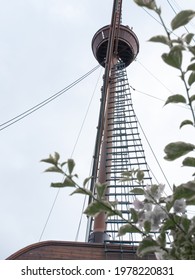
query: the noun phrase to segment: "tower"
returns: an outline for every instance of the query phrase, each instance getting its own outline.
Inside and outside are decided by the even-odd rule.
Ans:
[[[99,64],[105,68],[103,79],[103,85],[101,89],[101,103],[97,131],[90,189],[94,194],[96,193],[95,182],[107,183],[108,187],[106,198],[111,202],[117,200],[119,209],[123,214],[126,220],[128,220],[135,196],[130,193],[131,189],[140,185],[133,176],[131,182],[120,181],[123,172],[135,170],[141,170],[144,174],[144,181],[141,183],[143,187],[151,183],[151,179],[145,157],[138,129],[138,122],[133,107],[126,69],[135,59],[139,51],[139,42],[134,32],[127,26],[121,25],[121,18],[122,0],[114,0],[112,13],[111,24],[102,28],[96,32],[92,40],[92,47],[93,53]],[[118,237],[118,230],[124,221],[117,216],[106,217],[105,213],[101,212],[97,217],[88,219],[86,238],[86,242],[54,241],[45,241],[32,244],[18,251],[7,259],[34,260],[60,260],[64,259],[78,260],[97,259],[95,260],[108,259],[139,259],[136,254],[136,248],[139,241],[136,235],[132,234],[126,235],[123,239]],[[154,255],[150,255],[146,257],[154,260]]]
[[[151,183],[151,179],[145,157],[138,129],[138,122],[133,107],[126,69],[135,59],[139,51],[139,42],[137,37],[133,31],[127,26],[121,25],[121,16],[122,0],[118,1],[114,1],[112,15],[111,24],[102,28],[96,32],[92,40],[92,47],[93,53],[99,64],[106,68],[103,78],[103,86],[101,90],[101,102],[94,157],[91,185],[91,191],[96,195],[95,182],[106,183],[108,186],[106,195],[106,199],[111,202],[118,201],[118,208],[122,213],[125,220],[129,220],[131,214],[130,213],[135,196],[130,193],[131,189],[140,185],[134,176],[130,182],[121,181],[123,173],[127,171],[139,170],[144,172],[144,180],[141,184],[142,188]],[[94,218],[89,218],[86,237],[86,241],[94,243],[102,243],[106,242],[113,243],[120,243],[137,244],[139,241],[137,236],[131,234],[122,239],[118,237],[118,231],[120,227],[124,222],[121,218],[115,216],[107,217],[103,212]]]

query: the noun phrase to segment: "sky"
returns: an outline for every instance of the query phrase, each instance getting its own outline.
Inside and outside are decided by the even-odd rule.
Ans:
[[[50,183],[62,180],[61,176],[42,172],[49,166],[39,161],[55,151],[59,152],[63,161],[71,157],[75,159],[76,165],[75,171],[79,174],[79,183],[89,176],[94,148],[99,109],[100,89],[102,85],[103,68],[99,68],[91,75],[56,99],[27,117],[7,127],[0,125],[0,187],[1,191],[0,200],[0,259],[4,259],[18,250],[33,243],[46,240],[85,241],[86,217],[81,214],[84,206],[84,197],[80,195],[69,196],[71,189],[56,190],[50,187]],[[103,26],[110,23],[112,6],[112,0],[16,0],[0,0],[0,124],[4,123],[33,107],[67,86],[85,74],[98,64],[91,51],[91,40],[96,31]],[[165,46],[147,41],[154,35],[164,34],[162,26],[154,18],[152,12],[148,11],[150,15],[131,0],[123,0],[123,24],[132,27],[139,39],[140,45],[140,51],[136,60],[127,69],[130,86],[134,88],[132,96],[135,112],[146,136],[147,141],[140,130],[148,164],[155,175],[161,183],[179,184],[191,179],[193,169],[181,167],[181,160],[170,162],[165,161],[163,149],[168,142],[179,141],[193,142],[195,136],[194,129],[190,126],[179,129],[180,121],[191,117],[189,109],[176,105],[163,106],[169,95],[184,93],[184,88],[179,79],[177,70],[162,63],[161,54],[169,50]],[[168,26],[175,14],[168,2],[172,4],[177,13],[182,9],[195,9],[195,0],[156,0],[162,9],[162,14]],[[149,142],[156,157],[166,177],[164,177],[146,141]],[[188,25],[189,32],[195,32],[195,20]],[[181,35],[187,31],[181,28],[174,32]]]

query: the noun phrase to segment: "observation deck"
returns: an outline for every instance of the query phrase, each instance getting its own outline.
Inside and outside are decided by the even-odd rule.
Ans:
[[[118,45],[117,54],[118,60],[124,63],[127,68],[136,57],[139,51],[139,43],[138,39],[136,35],[128,26],[120,25],[118,32]],[[110,25],[107,25],[98,30],[95,34],[92,40],[92,50],[95,57],[101,66],[105,67],[105,63],[107,51],[109,37],[110,29]],[[115,42],[116,44],[116,40],[115,38]]]

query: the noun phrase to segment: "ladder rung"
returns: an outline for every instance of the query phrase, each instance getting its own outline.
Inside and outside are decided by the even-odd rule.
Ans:
[[[144,153],[144,150],[132,150],[134,151],[129,150],[124,152],[126,153],[126,154],[129,153],[138,153],[139,152],[140,153]],[[111,151],[113,152],[107,152],[107,155],[111,155],[109,154],[114,155],[121,155],[123,152],[124,151],[115,152]]]
[[[108,189],[117,188],[121,188],[121,187],[125,188],[123,187],[132,188],[132,189],[139,186],[140,188],[144,188],[147,186],[143,184],[139,185],[141,184],[137,185],[133,185],[135,184],[129,185],[131,184],[125,185],[115,184],[117,185],[108,185]]]
[[[127,130],[127,131],[135,129],[137,130],[139,128],[135,127],[116,127],[106,130],[110,132],[111,131],[116,131],[119,130],[117,131],[123,130]],[[138,132],[137,134],[139,134]]]
[[[139,135],[139,133],[132,133],[134,134],[126,133],[116,133],[118,134],[114,134],[110,136],[107,137],[110,138],[114,137],[129,136],[133,136],[131,135],[135,136],[133,135]],[[133,139],[129,141],[131,141],[133,140],[134,141],[139,141],[137,140],[141,141],[141,139]]]
[[[107,182],[114,181],[118,181],[122,178],[120,177],[112,177],[106,180]],[[150,180],[153,178],[149,177],[144,177],[144,181],[146,180]],[[142,170],[145,172],[149,172],[149,170]],[[135,179],[136,181],[136,178]]]
[[[115,125],[126,124],[137,123],[137,121],[136,120],[130,121],[125,121],[125,118],[122,122],[121,120],[119,121],[115,121],[111,123],[107,124],[110,125]],[[114,118],[108,118],[108,120],[114,120]]]

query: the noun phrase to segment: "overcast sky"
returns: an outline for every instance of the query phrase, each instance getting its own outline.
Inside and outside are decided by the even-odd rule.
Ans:
[[[55,199],[58,190],[49,188],[50,182],[63,179],[43,172],[47,166],[39,161],[55,151],[59,152],[64,161],[72,155],[76,162],[76,171],[80,177],[80,181],[89,176],[94,146],[99,108],[100,89],[102,82],[103,69],[99,68],[96,72],[52,102],[29,116],[10,126],[0,131],[0,182],[1,186],[0,205],[0,259],[4,259],[21,248],[40,240],[75,240],[83,205],[83,196],[69,197],[70,190],[61,190],[58,196],[49,220],[43,233],[43,230]],[[91,40],[95,32],[103,26],[110,23],[112,4],[111,0],[0,0],[0,124],[4,123],[36,105],[70,84],[97,65],[91,50]],[[160,54],[167,51],[167,47],[147,42],[150,37],[159,34],[164,34],[161,25],[150,16],[141,8],[135,5],[133,0],[123,0],[123,24],[131,26],[138,37],[140,42],[140,52],[135,62],[128,67],[129,84],[137,90],[132,92],[134,107],[137,116],[159,162],[171,185],[190,180],[193,170],[181,167],[181,160],[171,163],[164,160],[163,146],[172,141],[183,140],[191,142],[195,139],[194,129],[188,126],[179,131],[178,126],[182,120],[190,117],[190,111],[183,107],[171,105],[163,107],[164,102],[155,98],[166,100],[169,95],[183,92],[183,86],[177,77],[179,73],[162,62]],[[165,179],[158,167],[144,137],[142,137],[148,163],[159,181],[166,184]],[[195,9],[195,0],[169,0],[177,12],[181,9]],[[168,24],[175,14],[166,0],[156,0],[162,6],[163,16]],[[83,216],[79,237],[79,241],[85,241],[86,220]],[[195,20],[188,27],[190,32],[195,32]],[[79,133],[88,109],[88,113],[79,137]],[[176,34],[185,33],[184,29],[179,29]],[[152,95],[153,97],[144,94],[139,91]],[[92,100],[89,110],[88,108],[91,98]]]

